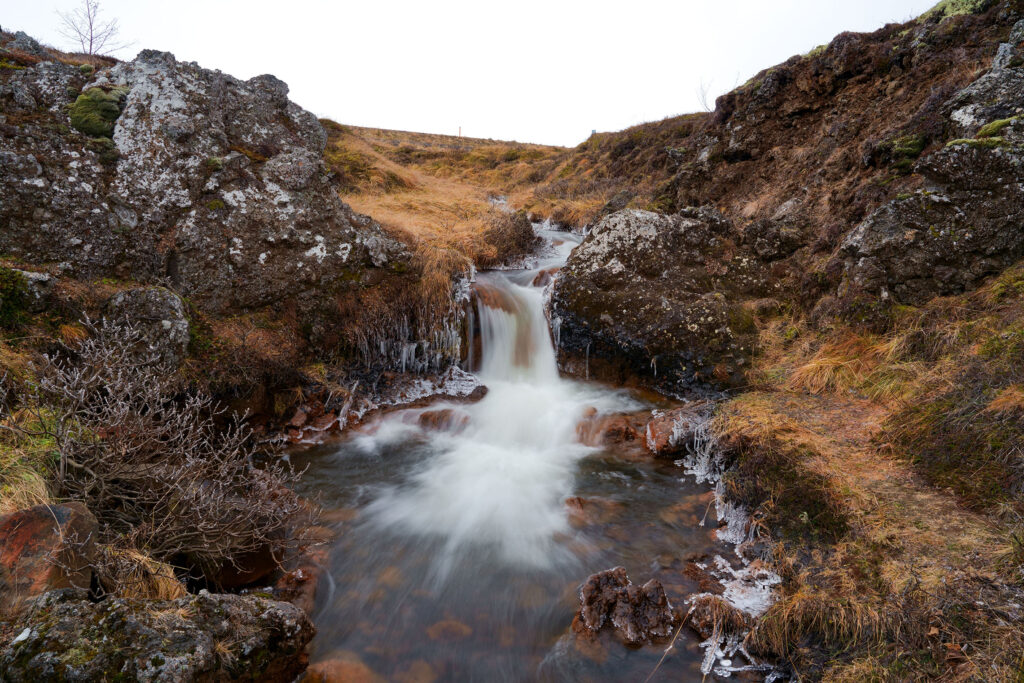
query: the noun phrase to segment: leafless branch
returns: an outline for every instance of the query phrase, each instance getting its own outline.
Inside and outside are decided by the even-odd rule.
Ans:
[[[80,47],[80,52],[91,55],[107,53],[128,47],[132,44],[118,40],[119,28],[117,19],[105,20],[100,18],[101,10],[97,0],[82,0],[81,6],[69,12],[57,12],[61,22],[60,34],[68,40]]]

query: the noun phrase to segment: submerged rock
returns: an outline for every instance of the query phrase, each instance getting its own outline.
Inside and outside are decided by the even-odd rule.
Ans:
[[[90,602],[83,591],[66,589],[48,593],[33,602],[31,614],[20,625],[21,631],[0,650],[0,666],[4,679],[13,683],[46,680],[137,680],[185,682],[240,679],[271,682],[294,679],[306,666],[305,648],[315,632],[312,623],[299,607],[254,596],[199,594],[168,602],[112,598],[99,602]]]
[[[591,575],[580,590],[581,606],[576,619],[576,631],[585,630],[595,633],[608,624],[615,629],[616,633],[627,645],[639,645],[653,638],[669,637],[678,620],[659,581],[652,579],[640,587],[633,585],[622,566]]]

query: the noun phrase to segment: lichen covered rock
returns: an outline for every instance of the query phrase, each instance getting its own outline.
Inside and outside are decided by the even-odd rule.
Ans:
[[[618,364],[621,374],[645,377],[647,381],[672,390],[738,383],[755,341],[753,322],[744,303],[776,292],[782,285],[770,277],[766,264],[741,243],[744,237],[715,208],[688,208],[672,216],[637,210],[623,210],[602,219],[573,253],[555,281],[550,314],[557,324],[559,349],[563,361],[589,362],[594,368],[602,361]]]
[[[293,605],[252,596],[201,593],[171,601],[153,601],[113,598],[91,603],[82,590],[66,589],[45,594],[34,601],[30,615],[20,624],[14,637],[0,648],[0,668],[4,680],[16,683],[45,680],[122,680],[184,682],[221,680],[292,681],[307,665],[305,649],[315,630],[304,612]]]
[[[980,136],[954,140],[938,151],[921,159],[914,168],[926,180],[926,189],[900,197],[878,208],[844,238],[840,251],[844,273],[838,293],[841,299],[856,300],[864,296],[917,305],[935,296],[956,294],[977,287],[984,278],[1002,271],[1024,256],[1024,186],[1019,182],[1024,175],[1024,121],[1013,118],[1024,109],[1024,63],[1009,56],[1018,54],[1017,42],[1024,40],[1024,21],[1012,29],[1018,41],[1002,45],[991,70],[952,98],[948,106],[951,125],[962,133]]]
[[[113,277],[141,282],[167,282],[205,310],[215,313],[297,300],[301,309],[323,306],[324,298],[380,279],[370,272],[409,257],[403,245],[387,237],[376,223],[353,212],[339,200],[321,156],[327,137],[316,117],[287,99],[288,86],[270,75],[243,81],[178,60],[168,53],[145,50],[135,60],[100,69],[88,78],[75,67],[41,62],[6,78],[0,96],[5,111],[25,111],[24,124],[2,129],[4,183],[0,190],[0,251],[24,262],[61,264],[62,273],[80,278]],[[70,132],[69,124],[86,135]]]
[[[146,349],[140,349],[140,355],[154,357],[164,370],[174,370],[179,366],[187,354],[190,335],[190,327],[183,302],[179,296],[162,287],[141,287],[120,292],[111,297],[104,306],[104,315],[112,320],[125,323],[138,330]]]

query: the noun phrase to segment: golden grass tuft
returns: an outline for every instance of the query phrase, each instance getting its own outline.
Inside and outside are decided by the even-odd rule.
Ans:
[[[845,650],[855,646],[879,642],[883,636],[887,625],[887,617],[878,609],[866,603],[865,596],[838,596],[832,593],[801,586],[798,591],[779,600],[758,620],[748,639],[749,643],[756,652],[788,658],[800,644],[812,638],[827,648]]]
[[[178,578],[170,565],[156,560],[135,549],[113,548],[106,545],[100,548],[101,583],[106,591],[119,597],[160,600],[173,600],[185,596],[187,592],[184,585]]]
[[[1001,390],[991,402],[985,407],[984,412],[995,413],[1024,413],[1024,385],[1018,384],[1014,384]]]

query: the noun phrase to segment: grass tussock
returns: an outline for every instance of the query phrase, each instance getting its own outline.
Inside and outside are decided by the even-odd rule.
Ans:
[[[117,548],[110,546],[100,546],[97,567],[101,583],[105,592],[114,595],[127,598],[162,600],[172,600],[185,596],[187,592],[185,586],[177,576],[173,567],[166,563],[160,562],[133,548]]]

